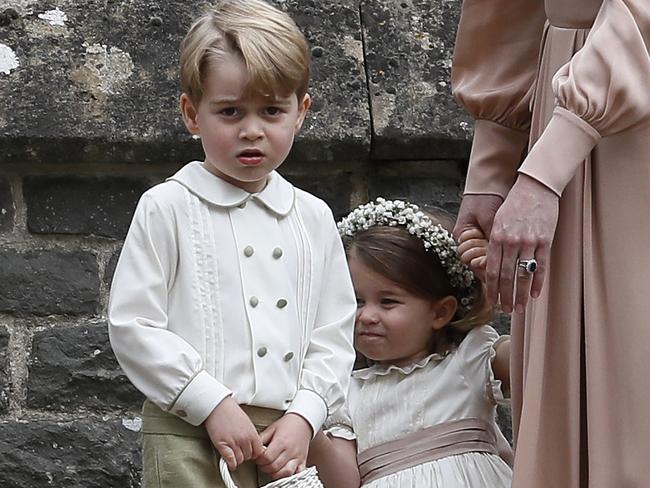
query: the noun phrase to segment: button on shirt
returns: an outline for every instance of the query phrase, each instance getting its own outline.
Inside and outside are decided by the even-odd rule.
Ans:
[[[147,191],[139,202],[115,272],[109,308],[109,330],[114,353],[128,377],[151,401],[194,425],[202,423],[223,398],[231,394],[238,403],[287,410],[301,414],[317,432],[328,413],[343,403],[354,358],[352,335],[356,303],[342,247],[330,210],[321,200],[294,187],[273,171],[264,191],[252,195],[209,173],[200,162],[189,163],[166,182]]]

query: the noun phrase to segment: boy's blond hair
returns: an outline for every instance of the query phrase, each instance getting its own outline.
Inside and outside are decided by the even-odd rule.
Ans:
[[[261,0],[226,0],[219,3],[215,9],[207,12],[196,20],[181,43],[180,62],[181,88],[194,103],[200,102],[203,94],[203,84],[208,68],[228,54],[239,56],[245,64],[249,77],[248,91],[265,96],[282,97],[295,93],[300,102],[307,92],[310,75],[310,51],[306,39],[289,15]]]

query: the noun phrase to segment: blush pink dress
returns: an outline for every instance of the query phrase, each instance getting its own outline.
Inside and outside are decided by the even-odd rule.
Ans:
[[[519,172],[535,178],[560,195],[560,213],[547,280],[541,297],[530,305],[525,314],[513,316],[512,333],[513,417],[516,447],[513,486],[517,488],[650,487],[650,177],[650,0],[464,0],[454,59],[452,79],[455,96],[477,120],[465,194],[494,194],[506,197]]]

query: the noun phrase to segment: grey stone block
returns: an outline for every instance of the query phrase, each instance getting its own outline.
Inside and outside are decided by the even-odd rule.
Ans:
[[[15,211],[11,187],[9,181],[4,178],[0,178],[0,233],[12,231]]]
[[[172,0],[167,2],[94,0],[62,0],[57,3],[59,22],[48,20],[46,13],[54,6],[18,2],[10,15],[4,15],[0,24],[0,38],[16,58],[17,66],[0,75],[0,147],[1,161],[50,163],[183,162],[201,157],[201,148],[187,133],[179,114],[178,52],[180,42],[192,21],[211,2]],[[276,4],[292,13],[312,44],[314,56],[312,91],[314,106],[299,138],[293,157],[300,159],[335,159],[352,153],[367,158],[370,143],[369,118],[359,12],[356,1],[276,0]]]
[[[372,159],[435,159],[468,157],[471,136],[471,120],[452,98],[450,84],[450,76],[456,28],[459,19],[461,0],[364,0],[361,5],[373,127]]]
[[[497,423],[501,431],[512,446],[513,441],[512,422],[512,412],[510,406],[501,406],[501,405],[497,407]]]
[[[341,173],[333,175],[327,174],[316,176],[299,175],[286,177],[298,187],[315,195],[327,202],[336,218],[340,217],[349,211],[350,201],[350,197],[352,189],[350,175],[349,173]]]
[[[10,364],[9,361],[9,352],[8,348],[10,335],[6,328],[0,325],[0,414],[6,412],[8,407],[9,401],[10,374],[9,369]]]
[[[79,407],[104,411],[117,408],[131,408],[138,409],[142,404],[144,398],[131,384],[120,368],[111,349],[106,324],[74,327],[57,327],[34,333],[29,369],[29,376],[27,384],[27,404],[29,408],[65,411],[73,411]]]
[[[506,314],[499,313],[497,312],[494,319],[491,324],[497,331],[501,335],[505,335],[510,334],[510,316]]]
[[[20,251],[6,248],[0,248],[0,311],[19,315],[28,314],[42,315],[57,314],[96,314],[99,308],[99,279],[96,258],[92,253],[81,251],[41,250]]]
[[[104,283],[110,287],[117,264],[121,251],[121,247],[120,250],[116,251],[111,257],[108,262],[104,274]]]
[[[140,179],[123,177],[43,176],[25,177],[23,184],[23,191],[27,209],[27,219],[28,229],[34,233],[89,234],[122,239],[126,235],[135,207],[140,196],[149,186],[147,182]]]
[[[371,199],[380,196],[391,199],[404,199],[422,206],[430,205],[441,208],[454,215],[458,213],[462,191],[460,177],[453,168],[451,172],[446,168],[442,168],[438,174],[427,171],[420,175],[410,172],[396,173],[394,165],[390,170],[373,173],[369,179],[369,195]]]
[[[141,443],[140,434],[133,430],[138,424],[131,419],[118,420],[85,419],[72,421],[7,421],[0,423],[0,485],[4,488],[49,488],[54,487],[77,488],[135,488],[140,486],[141,463],[139,454]]]

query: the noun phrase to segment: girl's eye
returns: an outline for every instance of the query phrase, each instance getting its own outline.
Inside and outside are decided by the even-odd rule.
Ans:
[[[399,303],[398,301],[392,298],[384,298],[381,300],[381,304],[384,305],[394,305]]]
[[[357,304],[357,308],[363,307],[362,306],[366,303],[361,299],[357,298],[356,300]]]

